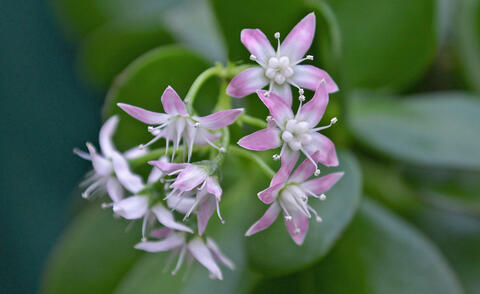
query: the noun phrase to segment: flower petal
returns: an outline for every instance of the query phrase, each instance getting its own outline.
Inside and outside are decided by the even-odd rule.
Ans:
[[[267,98],[264,94],[268,91],[260,90],[256,93],[262,101],[269,110],[272,117],[276,120],[277,124],[284,126],[287,120],[294,117],[293,113],[290,107],[285,102],[281,97],[274,93],[270,93]]]
[[[312,43],[315,31],[316,25],[315,16],[313,12],[303,18],[290,32],[284,40],[281,45],[281,55],[287,55],[291,60],[295,62],[301,59],[306,53],[310,47]]]
[[[168,86],[162,95],[161,99],[165,112],[171,115],[180,115],[184,116],[188,115],[184,102],[182,101],[180,97],[175,91],[172,87]]]
[[[336,172],[319,178],[313,179],[302,184],[301,183],[301,188],[313,193],[316,195],[319,195],[325,193],[342,177],[344,173],[342,172]]]
[[[292,103],[292,92],[290,84],[286,83],[280,86],[275,83],[273,83],[272,90],[272,92],[276,94],[280,97],[281,97],[284,102],[290,107],[291,107]]]
[[[172,229],[177,230],[193,233],[193,231],[188,227],[175,221],[172,212],[161,204],[157,204],[151,209],[161,224]]]
[[[208,248],[198,236],[188,243],[188,248],[190,252],[198,262],[200,262],[204,267],[208,269],[210,273],[214,275],[217,278],[221,280],[223,279],[221,270],[216,263]]]
[[[99,135],[99,144],[103,154],[107,157],[111,157],[111,154],[116,151],[116,149],[113,144],[112,139],[114,133],[118,124],[119,119],[117,115],[113,115],[115,116],[110,117],[103,125],[100,130]]]
[[[197,165],[189,164],[177,177],[175,181],[171,186],[171,187],[185,191],[189,191],[203,183],[207,179],[208,173],[206,169]]]
[[[140,218],[144,216],[148,210],[148,198],[145,196],[139,195],[136,195],[123,199],[114,203],[113,207],[113,211],[118,215],[126,219],[136,219]]]
[[[162,160],[150,161],[147,163],[156,167],[165,173],[168,174],[184,169],[190,164],[186,163],[170,163],[167,161],[160,159]]]
[[[191,195],[185,195],[188,193],[182,193],[182,195],[178,196],[173,195],[168,198],[167,201],[167,206],[171,209],[179,212],[183,214],[186,214],[192,207],[192,206],[196,205],[196,199],[192,197],[189,196]]]
[[[165,239],[161,241],[157,241],[141,242],[135,245],[135,249],[143,250],[149,252],[159,252],[168,251],[172,249],[180,246],[185,243],[185,238],[183,234],[171,234],[170,236]]]
[[[220,201],[222,194],[222,189],[218,182],[218,180],[214,177],[208,177],[207,180],[206,186],[208,193],[212,194],[216,197],[217,201]]]
[[[302,88],[312,90],[316,90],[319,84],[324,79],[326,83],[327,93],[333,93],[338,91],[338,87],[336,84],[326,71],[320,69],[314,66],[310,65],[296,65],[294,69],[294,74],[291,80],[297,85]]]
[[[143,148],[141,149],[136,146],[124,152],[123,155],[126,159],[132,159],[137,158],[144,155],[148,153],[148,148]]]
[[[202,235],[207,225],[210,218],[215,210],[216,206],[216,198],[210,195],[206,195],[208,196],[202,202],[199,207],[197,212],[198,234]]]
[[[255,223],[249,228],[245,235],[246,236],[250,236],[269,227],[276,219],[280,211],[280,207],[277,202],[274,202],[267,210],[263,216]]]
[[[276,184],[271,184],[269,187],[262,191],[257,194],[260,200],[266,204],[270,204],[276,200],[278,192],[284,185],[284,183],[278,183]]]
[[[96,173],[102,176],[106,176],[110,174],[112,171],[112,166],[111,162],[97,153],[95,147],[90,143],[86,143],[86,145],[90,155],[93,167]]]
[[[202,128],[210,129],[215,130],[220,129],[229,125],[233,123],[242,112],[244,110],[240,108],[238,109],[233,109],[221,111],[212,114],[207,116],[201,117],[194,117],[195,120],[197,120]]]
[[[162,113],[154,112],[135,106],[127,104],[121,103],[117,103],[117,105],[131,116],[138,120],[147,124],[156,125],[164,124],[168,120],[169,116],[169,115]]]
[[[133,193],[137,193],[145,188],[145,186],[141,177],[137,175],[132,173],[126,160],[120,153],[114,152],[112,155],[113,168],[118,179],[121,184],[128,190]]]
[[[161,239],[166,237],[166,236],[172,232],[174,231],[167,227],[161,227],[163,228],[156,229],[150,232],[150,236],[154,238]]]
[[[258,29],[243,29],[241,32],[241,41],[251,54],[253,54],[258,60],[264,64],[268,62],[269,58],[275,55],[275,51],[270,42],[263,32]]]
[[[297,168],[293,173],[290,178],[289,181],[297,183],[302,183],[310,177],[312,176],[316,169],[316,168],[313,164],[309,159],[305,159]]]
[[[217,259],[221,262],[226,266],[232,270],[234,270],[235,266],[233,262],[223,254],[218,246],[211,238],[207,238],[207,246],[211,251],[216,259]]]
[[[270,128],[263,129],[255,132],[240,139],[237,144],[244,148],[251,150],[261,151],[266,150],[277,148],[281,146],[280,131],[275,127],[268,127]]]
[[[315,127],[320,121],[324,113],[326,108],[329,101],[329,97],[326,88],[326,83],[322,81],[316,90],[314,95],[312,99],[301,107],[300,111],[297,116],[297,120],[308,122],[310,128]]]
[[[114,202],[120,201],[123,197],[124,192],[122,187],[118,180],[112,177],[108,179],[106,186],[107,192],[109,196],[112,200]]]
[[[311,144],[308,145],[307,151],[314,160],[323,164],[327,166],[338,166],[339,163],[334,144],[330,139],[323,135],[319,133],[313,133],[312,136],[313,139]]]
[[[219,134],[214,134],[202,128],[198,128],[196,133],[195,140],[195,144],[200,146],[209,144],[208,141],[213,142],[219,139],[222,136]]]
[[[155,167],[153,167],[148,177],[147,182],[148,183],[152,183],[156,182],[163,176],[163,172],[159,169]]]
[[[226,91],[228,95],[237,98],[242,98],[253,93],[258,90],[263,88],[269,83],[267,79],[264,74],[264,68],[257,66],[246,69],[232,79],[227,87]]]
[[[295,210],[294,210],[289,213],[292,217],[292,219],[288,221],[285,219],[284,221],[288,231],[290,235],[294,241],[297,245],[302,245],[305,237],[308,230],[309,222],[309,218],[305,215],[299,211]]]

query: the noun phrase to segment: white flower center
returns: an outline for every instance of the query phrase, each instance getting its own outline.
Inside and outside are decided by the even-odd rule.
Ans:
[[[265,68],[265,76],[279,85],[284,84],[289,78],[293,76],[294,72],[293,67],[290,60],[287,56],[272,56],[268,61]]]
[[[287,143],[290,148],[295,151],[302,149],[303,145],[309,144],[313,138],[310,134],[311,131],[307,122],[305,121],[298,121],[294,119],[287,120],[287,123],[285,129],[282,133],[282,140]]]

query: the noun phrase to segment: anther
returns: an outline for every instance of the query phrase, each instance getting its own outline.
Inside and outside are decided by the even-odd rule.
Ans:
[[[266,91],[268,92],[265,92],[264,96],[268,98],[270,95],[270,91]]]
[[[113,205],[113,203],[102,203],[101,206],[102,209],[106,209],[106,208],[114,206]]]
[[[148,126],[147,130],[149,131],[147,132],[151,132],[154,131],[154,127],[152,126]]]
[[[275,38],[278,39],[280,38],[280,33],[278,32],[277,31],[274,35]]]
[[[227,223],[226,222],[226,221],[222,219],[220,222],[222,225]]]
[[[323,220],[320,216],[316,216],[316,221],[319,223],[323,221]]]
[[[198,128],[200,125],[199,121],[198,123],[197,121],[193,126],[196,128]]]
[[[272,156],[273,160],[279,160],[280,159],[280,155],[276,154],[275,154]]]
[[[224,153],[226,152],[226,149],[224,147],[220,147],[219,150],[219,152]]]
[[[292,220],[292,216],[288,215],[284,217],[285,221],[291,221]]]
[[[299,100],[303,102],[304,100],[305,102],[305,98],[306,99],[304,95],[300,95],[299,98]]]
[[[300,234],[300,230],[301,229],[297,228],[294,230],[294,234],[296,235]]]
[[[82,194],[82,198],[86,199],[87,197],[88,199],[89,195],[87,192],[83,192]]]
[[[304,90],[302,88],[298,89],[298,91],[299,95],[303,95],[304,94]]]
[[[257,60],[257,57],[256,56],[252,54],[251,56],[250,54],[250,60],[255,61]]]
[[[336,123],[336,122],[339,120],[335,117],[331,119],[331,123],[332,125]]]
[[[319,197],[320,200],[325,200],[326,199],[326,195],[325,194],[321,194]]]
[[[307,55],[305,58],[308,60],[313,60],[313,55]]]
[[[315,177],[316,176],[320,175],[321,172],[320,169],[316,169],[314,173]]]
[[[273,117],[271,116],[267,116],[266,119],[267,123],[268,122],[272,121]]]

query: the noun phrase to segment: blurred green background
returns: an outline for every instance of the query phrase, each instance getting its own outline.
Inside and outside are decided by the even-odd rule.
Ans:
[[[0,293],[109,293],[193,293],[266,293],[417,293],[476,294],[480,292],[480,79],[480,0],[253,0],[235,1],[213,0],[79,0],[21,1],[4,0],[0,12],[0,84],[2,135],[0,153],[2,157],[0,217],[1,221],[0,272]],[[140,239],[135,229],[126,230],[126,223],[112,218],[111,214],[81,200],[76,187],[89,165],[71,154],[72,148],[82,146],[86,140],[95,142],[101,119],[119,112],[122,119],[115,140],[121,150],[148,140],[144,126],[123,114],[113,105],[119,101],[159,110],[158,97],[169,83],[183,96],[196,76],[215,62],[249,63],[248,53],[240,42],[241,28],[261,28],[271,40],[277,30],[284,36],[305,14],[315,11],[318,29],[310,52],[315,56],[314,64],[323,68],[333,75],[342,90],[332,96],[325,121],[336,115],[341,121],[326,133],[336,144],[340,154],[340,169],[347,174],[328,195],[328,200],[317,207],[326,222],[312,225],[303,248],[294,246],[279,222],[271,229],[248,239],[241,237],[249,224],[260,216],[264,208],[254,195],[269,182],[250,164],[231,157],[223,176],[226,197],[224,209],[232,227],[211,226],[211,233],[237,264],[236,272],[227,272],[223,283],[209,281],[205,272],[198,268],[187,283],[162,272],[165,255],[140,254],[130,246]],[[211,110],[221,85],[219,80],[213,78],[200,92],[195,107],[203,115]],[[265,107],[253,96],[233,103],[262,119],[266,114]],[[254,130],[243,125],[232,129],[234,138]]]

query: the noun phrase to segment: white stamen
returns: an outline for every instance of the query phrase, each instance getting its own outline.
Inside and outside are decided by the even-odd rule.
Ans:
[[[339,120],[335,117],[331,119],[331,123],[332,125],[336,123],[336,122]]]
[[[320,169],[316,169],[314,173],[315,177],[316,176],[320,175],[321,172]]]
[[[334,118],[332,118],[329,125],[324,126],[313,129],[313,131],[317,132],[331,127],[334,124],[338,122],[338,120],[335,116]]]
[[[257,60],[257,57],[256,56],[252,54],[251,56],[250,54],[250,60],[255,61]]]
[[[308,207],[308,211],[309,210],[315,215],[316,219],[317,222],[321,222],[322,220],[322,219],[318,214],[312,207],[308,205],[307,209]]]
[[[284,216],[285,221],[287,221],[287,222],[292,220],[292,216],[288,215],[286,216]]]
[[[326,199],[326,195],[325,194],[321,194],[319,197],[319,199],[323,201],[324,200]]]
[[[295,228],[294,233],[296,235],[300,234],[300,232],[301,232],[299,228],[297,228],[299,227]]]
[[[147,211],[144,217],[142,224],[142,240],[144,243],[147,239],[146,236],[146,232],[148,227],[149,215],[150,217],[149,211]]]
[[[275,161],[280,159],[280,155],[276,154],[275,154],[271,157],[273,157],[273,161],[274,159]]]
[[[113,202],[111,203],[103,203],[101,204],[101,208],[104,209],[111,207],[115,204]]]
[[[302,102],[306,100],[304,99],[306,99],[304,95],[300,95],[299,97],[299,101]]]
[[[180,253],[179,258],[176,265],[175,269],[172,271],[172,275],[176,275],[176,274],[180,268],[183,263],[184,258],[186,253],[186,246],[183,246]]]
[[[304,89],[300,88],[298,90],[299,95],[303,95],[304,93]]]
[[[313,55],[307,55],[305,58],[308,60],[313,60],[314,56],[313,58]]]
[[[274,35],[275,38],[278,39],[280,38],[280,33],[278,32],[277,31]]]
[[[185,98],[184,103],[188,104],[192,101],[190,99],[186,99]]]
[[[224,220],[223,219],[220,212],[219,202],[217,201],[216,200],[216,205],[217,215],[220,220],[221,224],[225,224],[227,222]]]

